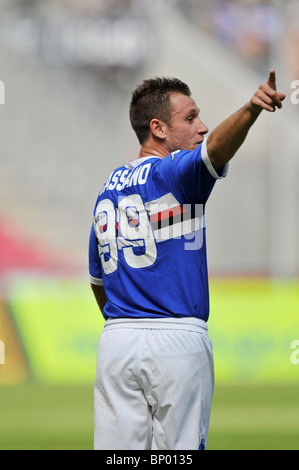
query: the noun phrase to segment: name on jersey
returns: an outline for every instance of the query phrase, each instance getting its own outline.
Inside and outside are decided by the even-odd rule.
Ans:
[[[112,172],[110,176],[103,186],[99,194],[101,195],[104,192],[108,190],[115,190],[120,191],[124,189],[138,184],[142,185],[146,183],[149,174],[151,163],[148,163],[143,165],[139,165],[133,169],[123,169]]]

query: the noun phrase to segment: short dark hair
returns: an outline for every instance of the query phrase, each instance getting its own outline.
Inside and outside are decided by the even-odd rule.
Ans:
[[[176,78],[156,77],[156,78],[144,80],[133,92],[130,107],[130,119],[131,125],[136,134],[140,144],[142,145],[147,139],[150,132],[150,123],[152,119],[156,118],[168,124],[170,123],[171,114],[170,97],[171,93],[180,93],[191,97],[191,92],[188,86],[180,80]]]

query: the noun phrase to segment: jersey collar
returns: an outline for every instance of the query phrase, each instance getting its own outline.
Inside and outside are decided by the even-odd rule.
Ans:
[[[152,155],[154,156],[147,156],[133,160],[128,160],[124,166],[129,169],[135,168],[136,167],[140,164],[149,159],[156,158],[161,159],[161,157],[156,156]]]

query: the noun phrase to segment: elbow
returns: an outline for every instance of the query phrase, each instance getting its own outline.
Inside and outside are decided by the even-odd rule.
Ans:
[[[218,170],[225,165],[229,159],[226,156],[223,151],[219,152],[219,146],[216,144],[215,146],[213,142],[209,143],[209,140],[207,143],[207,154],[211,164],[216,171]]]
[[[220,169],[231,160],[235,153],[236,153],[237,149],[233,148],[227,148],[223,143],[219,142],[214,138],[209,141],[211,142],[207,141],[207,151],[208,157],[213,167],[216,171]]]

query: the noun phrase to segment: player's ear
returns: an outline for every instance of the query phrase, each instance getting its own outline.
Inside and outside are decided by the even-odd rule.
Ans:
[[[150,128],[153,135],[158,138],[163,140],[166,138],[166,134],[167,128],[166,124],[162,121],[158,119],[155,118],[151,120],[150,124]]]

